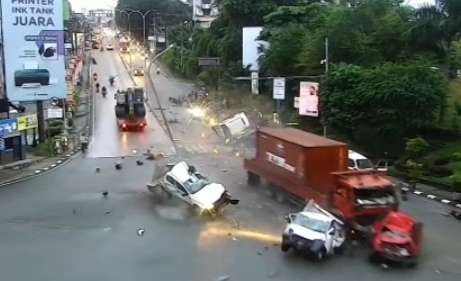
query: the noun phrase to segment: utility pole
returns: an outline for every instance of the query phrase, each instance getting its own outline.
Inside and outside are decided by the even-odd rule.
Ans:
[[[37,116],[38,126],[38,135],[39,142],[40,144],[44,142],[45,140],[45,129],[44,118],[43,101],[39,100],[36,103]]]
[[[325,78],[327,78],[329,70],[329,40],[327,36],[325,39],[325,62],[324,60],[325,68]],[[323,136],[326,137],[327,137],[327,126],[326,121],[324,108],[322,108],[321,115],[321,121],[323,129]]]

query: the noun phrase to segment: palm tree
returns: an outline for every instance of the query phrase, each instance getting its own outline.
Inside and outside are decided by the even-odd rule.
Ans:
[[[418,49],[428,50],[433,51],[443,57],[447,56],[452,42],[454,40],[461,34],[461,0],[435,0],[435,5],[425,5],[415,11],[414,24],[410,31],[410,35],[412,40],[412,44]]]

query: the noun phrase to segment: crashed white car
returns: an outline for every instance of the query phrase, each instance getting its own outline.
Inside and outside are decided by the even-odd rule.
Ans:
[[[226,205],[231,204],[235,205],[239,203],[239,200],[233,199],[229,192],[220,184],[211,182],[205,177],[196,171],[194,166],[190,166],[185,162],[183,161],[171,166],[173,167],[154,183],[148,185],[149,189],[156,188],[160,188],[168,194],[176,197],[184,201],[198,210],[200,214],[204,213],[208,213],[212,215],[217,215]]]
[[[289,214],[286,218],[287,224],[282,235],[281,251],[286,252],[292,248],[302,253],[311,255],[318,260],[322,260],[327,256],[332,255],[342,247],[346,238],[344,223],[333,215],[323,209],[311,200],[301,212]]]

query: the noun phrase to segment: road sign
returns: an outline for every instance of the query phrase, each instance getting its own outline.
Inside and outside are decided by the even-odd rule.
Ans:
[[[199,66],[221,66],[221,58],[219,57],[202,57],[200,58],[199,59],[199,63],[198,61]]]
[[[15,132],[17,132],[18,128],[18,124],[16,119],[1,119],[0,122],[0,138],[3,137],[4,137]]]
[[[259,73],[257,72],[252,72],[251,75],[251,89],[252,93],[258,95],[259,93]]]
[[[285,98],[285,82],[286,82],[285,78],[274,78],[273,83],[273,99],[280,100],[284,100]]]

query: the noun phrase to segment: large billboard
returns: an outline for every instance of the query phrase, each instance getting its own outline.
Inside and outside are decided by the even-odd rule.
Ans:
[[[319,84],[315,82],[300,82],[299,110],[299,114],[304,116],[319,117]]]
[[[263,27],[243,27],[242,34],[242,65],[243,69],[248,67],[250,71],[259,71],[260,66],[259,63],[259,57],[261,56],[264,49],[268,48],[269,44],[265,41],[259,40],[260,35],[263,30]]]
[[[6,92],[9,99],[13,101],[23,101],[46,100],[53,97],[60,98],[65,98],[64,40],[63,13],[63,0],[55,0],[26,1],[21,0],[1,0],[4,49]]]

